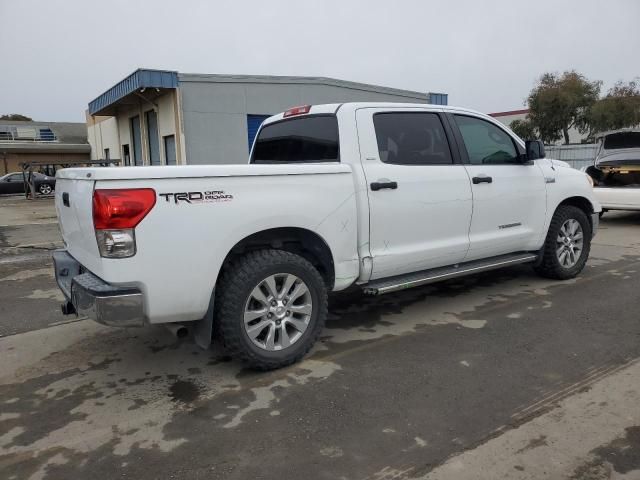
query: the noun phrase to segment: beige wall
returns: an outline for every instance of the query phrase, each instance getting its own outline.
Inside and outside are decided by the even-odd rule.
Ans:
[[[109,148],[109,154],[111,159],[121,159],[121,151],[118,136],[118,130],[116,121],[114,117],[97,116],[93,117],[87,113],[87,128],[88,140],[91,147],[91,159],[94,160],[104,159],[106,157],[105,153],[105,149]]]
[[[156,109],[158,121],[158,141],[160,153],[160,160],[162,164],[166,164],[163,137],[169,135],[176,135],[177,151],[176,157],[179,165],[181,162],[180,143],[176,129],[176,115],[175,104],[177,99],[176,91],[172,90],[153,100],[154,105],[141,99],[138,105],[119,107],[117,115],[113,117],[87,117],[87,121],[89,136],[89,142],[92,148],[92,158],[104,158],[104,148],[110,148],[111,158],[121,159],[124,163],[123,145],[129,145],[130,156],[133,156],[133,148],[130,127],[130,118],[139,116],[141,123],[141,148],[144,165],[149,165],[148,131],[145,119],[146,112]],[[94,156],[101,152],[99,157]]]

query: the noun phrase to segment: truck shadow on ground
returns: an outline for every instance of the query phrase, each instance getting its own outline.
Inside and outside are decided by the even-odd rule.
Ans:
[[[611,211],[606,213],[601,217],[600,222],[602,227],[613,226],[636,226],[640,225],[640,212],[632,211]]]

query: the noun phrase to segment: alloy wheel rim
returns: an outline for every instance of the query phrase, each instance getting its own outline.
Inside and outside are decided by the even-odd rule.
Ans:
[[[570,268],[576,265],[580,259],[584,246],[584,233],[582,227],[578,221],[574,219],[569,219],[564,222],[559,231],[556,243],[556,252],[557,258],[561,266],[565,268]]]
[[[253,344],[266,351],[276,351],[285,349],[296,343],[303,335],[308,328],[313,310],[313,302],[310,290],[303,280],[293,274],[283,273],[277,273],[264,279],[256,285],[249,295],[245,305],[243,323],[245,332]]]
[[[49,185],[43,184],[40,188],[40,193],[45,194],[45,195],[51,193],[51,188]]]

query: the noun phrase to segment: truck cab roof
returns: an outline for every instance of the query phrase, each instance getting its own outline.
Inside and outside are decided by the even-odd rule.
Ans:
[[[452,106],[418,103],[378,102],[348,102],[344,103],[339,103],[312,105],[305,105],[309,108],[303,113],[287,114],[300,107],[293,107],[293,108],[270,117],[264,121],[263,126],[271,123],[296,116],[326,114],[336,114],[339,112],[350,112],[365,108],[390,108],[409,109],[416,108],[442,112],[459,113],[466,113],[481,116],[495,123],[495,119],[481,112],[465,108]]]

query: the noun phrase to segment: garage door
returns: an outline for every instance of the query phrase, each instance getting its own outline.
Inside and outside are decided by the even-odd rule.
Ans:
[[[252,145],[259,128],[263,121],[270,117],[272,115],[258,115],[249,114],[247,117],[248,142],[249,151],[251,149]]]

